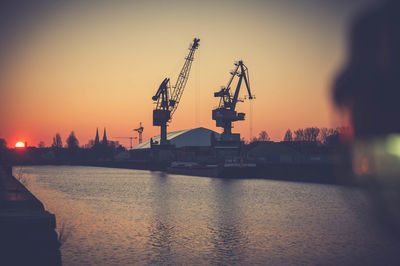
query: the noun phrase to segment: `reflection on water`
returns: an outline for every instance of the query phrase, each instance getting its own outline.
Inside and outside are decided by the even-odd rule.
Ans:
[[[167,175],[162,172],[157,174],[156,174],[151,185],[154,189],[154,197],[152,197],[152,209],[151,218],[148,229],[150,233],[148,240],[148,245],[152,247],[149,260],[150,264],[175,264],[173,260],[174,259],[173,252],[173,244],[175,241],[175,226],[174,228],[175,221],[171,220],[174,217],[171,213],[170,201],[169,200],[171,194],[171,190]]]
[[[236,198],[235,195],[236,186],[240,186],[240,181],[232,179],[213,179],[211,182],[213,199],[216,203],[215,207],[213,211],[216,222],[208,225],[210,233],[214,256],[211,258],[211,262],[218,265],[225,264],[231,265],[238,261],[245,261],[246,253],[245,247],[247,246],[248,242],[245,235],[245,230],[242,230],[241,226],[242,226],[240,209],[236,204],[236,200],[240,200],[240,198]]]
[[[366,202],[364,196],[360,191],[325,185],[295,183],[264,180],[237,180],[169,175],[157,172],[135,170],[61,166],[24,167],[25,175],[29,181],[29,188],[45,205],[49,211],[56,214],[58,226],[66,222],[72,234],[61,248],[63,264],[68,265],[100,265],[155,264],[172,265],[191,264],[246,265],[250,264],[289,265],[365,265],[389,263],[400,248],[393,240],[383,238],[364,214]]]

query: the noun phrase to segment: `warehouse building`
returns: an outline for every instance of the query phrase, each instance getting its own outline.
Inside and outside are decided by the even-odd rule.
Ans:
[[[220,134],[216,132],[206,128],[202,127],[198,127],[198,128],[182,130],[180,131],[171,132],[167,134],[167,138],[172,145],[175,145],[176,148],[191,147],[211,147],[211,141],[213,133],[216,138],[219,138]],[[159,143],[160,139],[160,135],[159,135],[145,141],[133,148],[134,150],[149,149],[151,148],[151,140],[155,143]]]

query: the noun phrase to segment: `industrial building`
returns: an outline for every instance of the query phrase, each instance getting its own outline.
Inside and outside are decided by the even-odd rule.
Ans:
[[[212,133],[217,138],[219,138],[220,134],[216,132],[206,128],[202,127],[197,127],[199,128],[189,129],[167,133],[167,139],[169,143],[173,145],[177,148],[188,147],[210,147],[211,143]],[[159,135],[145,141],[133,148],[134,150],[149,149],[151,148],[151,142],[156,143],[160,143],[160,135]]]

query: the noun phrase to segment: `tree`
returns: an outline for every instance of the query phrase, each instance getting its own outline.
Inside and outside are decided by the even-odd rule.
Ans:
[[[319,141],[323,144],[327,144],[328,142],[329,137],[335,135],[339,135],[339,129],[337,129],[322,127],[319,133]]]
[[[320,129],[315,127],[310,127],[312,128],[307,128],[303,131],[304,133],[304,140],[307,141],[312,142],[316,142],[320,131]]]
[[[0,138],[0,150],[6,150],[7,148],[7,144],[5,140],[6,139]]]
[[[61,149],[63,145],[62,146],[62,141],[61,137],[59,133],[56,133],[55,137],[53,137],[53,140],[52,147],[56,149]]]
[[[89,149],[93,148],[95,144],[95,140],[89,140],[87,144],[83,146],[86,148]]]
[[[5,155],[4,155],[7,149],[7,144],[5,140],[6,139],[0,138],[0,164],[2,163],[5,158]]]
[[[299,129],[294,131],[295,137],[295,139],[293,140],[298,141],[304,141],[304,133],[303,129]]]
[[[38,148],[45,148],[45,145],[44,141],[40,141],[38,145]]]
[[[339,128],[337,129],[332,129],[331,134],[326,137],[325,144],[328,145],[338,145],[340,142],[340,130]]]
[[[72,131],[66,141],[67,143],[67,145],[68,149],[73,150],[75,150],[79,148],[79,142],[75,135],[74,131]]]
[[[326,138],[328,135],[328,133],[329,129],[324,127],[325,128],[322,128],[320,129],[319,140],[321,143],[325,144],[326,140]]]
[[[284,137],[284,141],[288,142],[292,142],[293,141],[293,137],[292,133],[290,129],[288,129],[285,134]]]
[[[259,134],[259,136],[258,140],[261,141],[270,141],[270,138],[267,132],[264,130],[265,131],[261,131]]]
[[[320,130],[319,139],[321,143],[326,144],[327,140],[328,137],[335,134],[335,130],[332,128],[321,128]]]
[[[317,142],[320,131],[320,129],[316,127],[312,127],[311,130],[311,141],[316,142]]]
[[[258,141],[259,140],[255,137],[253,137],[250,141],[250,143],[253,143]]]

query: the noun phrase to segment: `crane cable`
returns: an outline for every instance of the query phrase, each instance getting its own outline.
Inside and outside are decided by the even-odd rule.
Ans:
[[[199,125],[200,121],[199,113],[200,101],[200,53],[198,50],[197,55],[197,59],[195,65],[196,70],[195,81],[195,90],[194,94],[195,98],[195,103],[194,124],[196,128]]]
[[[250,116],[249,114],[250,118],[249,121],[250,123],[249,128],[250,138],[249,142],[251,142],[253,137],[253,100],[250,100]]]

